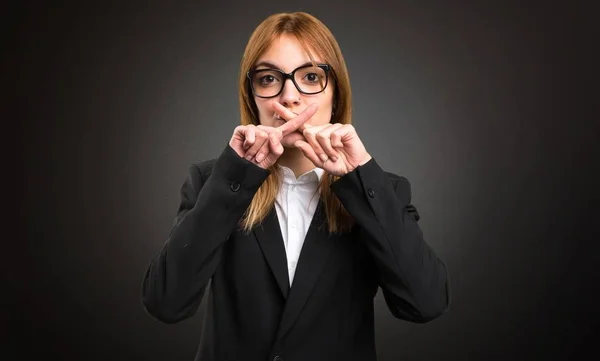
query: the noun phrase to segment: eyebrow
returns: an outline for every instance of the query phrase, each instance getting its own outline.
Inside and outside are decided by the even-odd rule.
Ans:
[[[255,65],[255,69],[261,66],[264,66],[270,69],[276,69],[281,70],[279,67],[272,63],[267,61],[261,61]],[[311,62],[307,62],[297,67],[298,68],[311,65],[313,64]],[[319,62],[314,62],[317,64],[319,64]]]

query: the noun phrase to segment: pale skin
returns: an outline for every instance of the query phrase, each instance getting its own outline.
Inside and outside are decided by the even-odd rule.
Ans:
[[[288,78],[281,93],[273,98],[254,98],[258,108],[260,125],[236,126],[229,144],[238,155],[265,169],[277,163],[292,169],[296,177],[316,167],[322,168],[328,173],[338,176],[342,176],[352,171],[357,167],[368,162],[371,158],[353,126],[349,124],[331,123],[334,87],[332,81],[322,93],[307,95],[300,92]],[[257,64],[267,62],[286,72],[289,72],[311,60],[295,38],[288,35],[283,35],[276,39],[258,60]],[[317,63],[322,61],[316,56]]]

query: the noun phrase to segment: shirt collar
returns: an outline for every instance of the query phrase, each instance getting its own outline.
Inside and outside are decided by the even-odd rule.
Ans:
[[[320,182],[321,179],[325,171],[322,168],[316,167],[312,169],[301,175],[296,179],[294,172],[290,168],[277,164],[279,168],[283,175],[284,179],[283,179],[285,183],[305,183]]]

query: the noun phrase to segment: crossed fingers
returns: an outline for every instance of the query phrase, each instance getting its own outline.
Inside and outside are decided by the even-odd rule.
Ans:
[[[246,133],[246,137],[244,141],[245,158],[249,161],[253,159],[258,163],[262,162],[270,153],[274,153],[278,157],[283,151],[280,141],[283,137],[299,129],[316,113],[318,106],[313,104],[297,115],[278,103],[275,103],[275,110],[284,118],[290,120],[278,127],[271,127],[260,125],[257,126],[249,125]]]
[[[297,130],[303,131],[305,123],[315,114],[318,109],[318,104],[312,104],[304,110],[304,111],[297,115],[277,102],[274,102],[274,110],[284,118],[288,121],[277,128],[282,132],[282,136],[289,134]]]
[[[340,123],[331,124],[329,123],[323,125],[315,126],[308,124],[307,125],[301,117],[298,122],[292,125],[303,134],[307,142],[312,148],[316,156],[323,162],[329,159],[334,162],[338,160],[338,152],[334,148],[339,148],[343,147],[341,137],[347,132],[339,129],[345,126]],[[285,118],[290,120],[280,128],[300,118],[300,115],[297,116],[288,109],[277,103],[274,106],[275,110]]]

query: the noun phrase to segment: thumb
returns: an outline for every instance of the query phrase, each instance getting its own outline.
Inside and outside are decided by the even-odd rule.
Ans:
[[[310,145],[310,144],[305,141],[301,140],[297,140],[299,141],[294,142],[294,146],[302,151],[305,156],[315,165],[320,167],[322,162],[317,156],[314,150]]]

